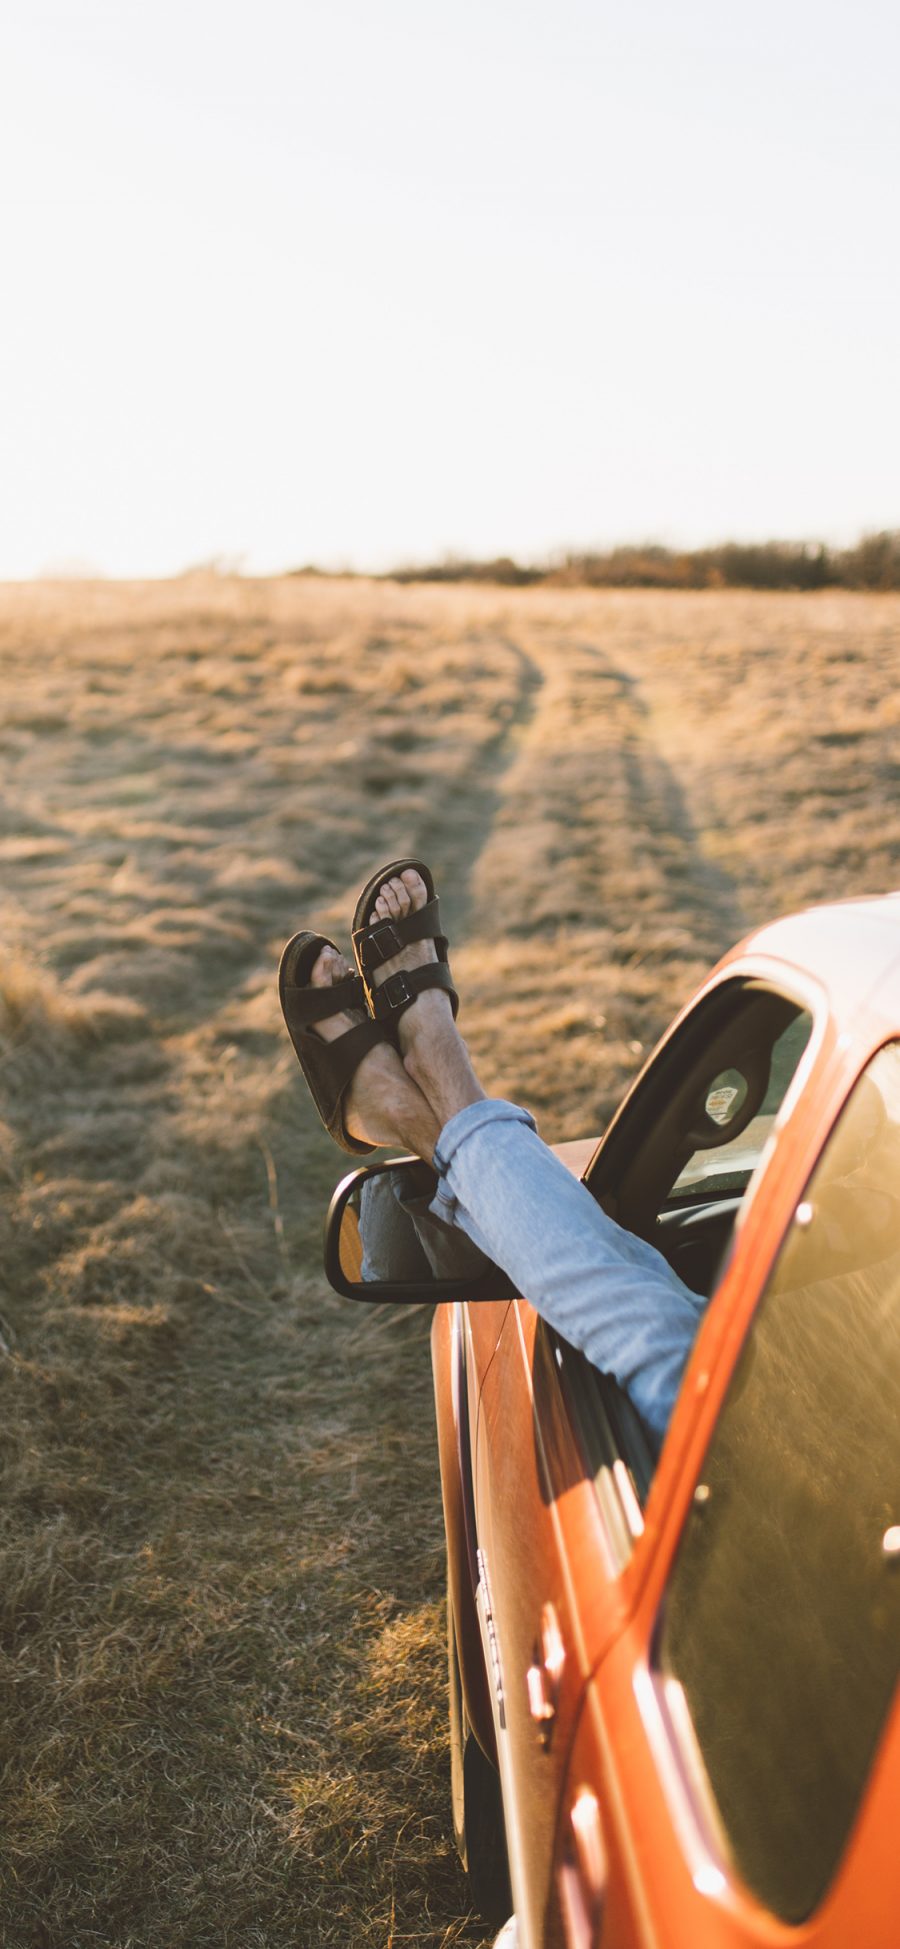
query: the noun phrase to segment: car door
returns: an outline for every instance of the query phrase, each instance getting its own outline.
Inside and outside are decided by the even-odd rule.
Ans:
[[[465,1305],[465,1355],[469,1424],[473,1439],[477,1425],[478,1407],[485,1379],[496,1351],[505,1319],[511,1302],[507,1299]],[[581,1139],[555,1146],[555,1153],[575,1175],[580,1177],[589,1164],[596,1150],[596,1139]]]
[[[668,1949],[753,1949],[799,1938],[810,1949],[892,1949],[900,1887],[895,1837],[900,1764],[900,1201],[900,1042],[878,1048],[854,1082],[812,1172],[796,1186],[786,1232],[770,1235],[771,1264],[719,1389],[710,1425],[661,1538],[639,1605],[587,1686],[564,1783],[557,1840],[556,1885],[566,1949],[630,1949],[664,1940]]]
[[[484,1633],[492,1657],[495,1718],[513,1891],[523,1949],[538,1949],[567,1940],[559,1887],[559,1826],[570,1751],[592,1673],[621,1636],[636,1598],[635,1549],[642,1569],[653,1540],[645,1537],[644,1505],[656,1465],[637,1417],[614,1385],[569,1348],[521,1297],[509,1306],[485,1379],[479,1409],[475,1485]],[[617,1119],[615,1170],[609,1169],[602,1145],[589,1176],[630,1225],[660,1242],[712,1290],[746,1189],[808,1042],[813,1019],[802,1001],[765,983],[733,979],[700,1002],[642,1079],[627,1119]]]
[[[554,1832],[567,1755],[577,1714],[597,1644],[613,1637],[622,1620],[616,1554],[606,1534],[603,1513],[586,1471],[575,1431],[565,1412],[550,1342],[532,1309],[517,1300],[510,1306],[483,1389],[479,1419],[476,1470],[476,1511],[480,1552],[479,1599],[494,1688],[494,1712],[512,1886],[522,1943],[553,1945],[560,1940],[551,1893]]]

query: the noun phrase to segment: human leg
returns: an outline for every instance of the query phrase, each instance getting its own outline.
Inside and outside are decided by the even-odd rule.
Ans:
[[[398,1039],[406,1070],[431,1106],[441,1131],[433,1156],[441,1180],[432,1208],[435,1215],[453,1223],[510,1276],[517,1288],[551,1324],[626,1390],[656,1440],[664,1433],[704,1302],[687,1288],[653,1246],[616,1225],[538,1137],[532,1117],[515,1105],[486,1097],[455,1024],[448,995],[435,988],[424,992],[398,1017]],[[405,872],[381,889],[372,917],[396,920],[423,903],[427,893],[418,873]],[[379,978],[435,957],[431,942],[419,942],[385,964]]]
[[[365,1009],[352,1006],[356,981],[345,958],[332,943],[323,942],[317,955],[314,935],[296,936],[284,953],[278,984],[288,1025],[308,1083],[310,1079],[310,1038],[314,1051],[349,1040],[347,1061],[333,1073],[319,1061],[312,1076],[326,1075],[326,1087],[313,1097],[325,1122],[321,1096],[336,1097],[340,1086],[331,1076],[353,1070],[348,1083],[338,1096],[339,1112],[327,1125],[344,1145],[348,1136],[357,1146],[400,1146],[430,1162],[440,1128],[431,1106],[403,1066],[397,1049],[385,1038],[373,1040],[361,1032],[372,1027]],[[434,1277],[467,1279],[485,1271],[484,1258],[461,1229],[446,1225],[430,1213],[431,1192],[411,1191],[407,1174],[390,1172],[372,1177],[363,1184],[360,1214],[364,1281],[402,1284]],[[320,1008],[316,998],[344,988],[329,1007]]]
[[[430,1105],[405,1068],[396,1049],[388,1041],[379,1041],[365,1051],[344,1093],[342,1103],[344,1124],[349,1134],[361,1144],[373,1146],[400,1146],[430,1159],[440,1127]],[[324,945],[309,973],[310,989],[326,989],[344,982],[351,972],[348,962],[332,945]],[[364,1011],[349,1008],[324,1018],[315,1025],[315,1033],[324,1042],[336,1042],[366,1020]]]
[[[463,1108],[444,1126],[433,1156],[440,1183],[432,1208],[436,1215],[460,1227],[486,1255],[505,1270],[517,1289],[549,1323],[625,1390],[657,1443],[662,1440],[705,1301],[688,1290],[655,1248],[617,1225],[537,1135],[530,1113],[504,1100],[487,1099]]]
[[[442,988],[428,988],[419,993],[414,1003],[397,1015],[397,1043],[407,1071],[430,1103],[441,1126],[458,1109],[486,1095],[473,1069],[467,1046],[456,1028],[450,995]],[[373,903],[369,917],[371,926],[380,921],[396,922],[420,911],[428,899],[427,887],[416,869],[409,869],[384,881]],[[409,973],[437,962],[438,955],[432,938],[410,944],[376,970],[371,980],[376,989],[397,972]]]

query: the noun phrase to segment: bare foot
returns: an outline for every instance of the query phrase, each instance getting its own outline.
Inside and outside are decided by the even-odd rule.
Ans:
[[[323,945],[309,976],[310,987],[327,988],[335,985],[353,972],[344,956],[332,945]],[[366,1011],[360,1008],[334,1014],[315,1024],[315,1031],[323,1040],[330,1041],[336,1040],[353,1026],[366,1019]]]
[[[449,993],[439,988],[426,989],[397,1017],[397,1035],[405,1069],[431,1104],[441,1127],[455,1111],[483,1098],[485,1093],[474,1074],[466,1046],[455,1025]],[[410,867],[381,885],[369,918],[370,925],[382,920],[399,920],[427,905],[428,893],[421,875]],[[409,944],[377,970],[372,978],[375,987],[400,970],[408,971],[438,961],[433,940]]]
[[[440,1128],[425,1097],[405,1069],[396,1050],[387,1041],[375,1044],[363,1057],[343,1098],[344,1124],[352,1138],[374,1145],[403,1145],[430,1160]],[[345,958],[332,946],[323,946],[310,974],[311,987],[332,987],[353,972]],[[367,1019],[365,1009],[355,1009],[331,1015],[316,1025],[315,1032],[328,1042],[336,1040],[356,1024]]]
[[[425,883],[416,869],[408,868],[399,876],[385,881],[380,888],[369,917],[370,927],[380,921],[396,921],[418,911],[427,904],[428,896]],[[437,962],[437,953],[433,940],[427,939],[421,942],[412,943],[377,970],[374,976],[374,985],[378,986],[391,973],[401,970],[408,970]],[[452,1013],[449,996],[443,990],[428,990],[424,993],[439,998],[443,1009]]]

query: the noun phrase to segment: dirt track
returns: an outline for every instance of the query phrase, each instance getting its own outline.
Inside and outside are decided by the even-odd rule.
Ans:
[[[900,597],[502,593],[302,580],[0,591],[2,945],[0,949],[0,1166],[4,1174],[0,1371],[6,1475],[0,1615],[4,1858],[0,1919],[11,1949],[348,1949],[481,1944],[450,1844],[444,1721],[442,1558],[425,1313],[357,1312],[328,1293],[319,1270],[319,1221],[342,1160],[312,1121],[274,999],[280,943],[306,919],[344,937],[357,886],[382,857],[413,850],[432,860],[450,924],[466,1032],[489,1087],[524,1098],[550,1138],[597,1132],[649,1046],[706,965],[756,920],[810,900],[900,886]]]

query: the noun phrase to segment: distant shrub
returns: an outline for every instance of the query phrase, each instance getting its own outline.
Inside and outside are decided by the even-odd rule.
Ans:
[[[594,552],[566,555],[560,569],[550,574],[551,581],[602,587],[695,587],[704,585],[698,580],[690,555],[676,554],[656,543],[638,546],[621,546],[605,553]]]
[[[699,561],[708,563],[712,576],[719,575],[723,586],[768,589],[801,590],[819,588],[834,580],[831,559],[825,546],[772,542],[753,545],[728,543],[700,554]]]
[[[802,590],[822,587],[836,580],[833,559],[824,545],[773,541],[760,544],[725,543],[699,550],[674,552],[660,545],[622,546],[602,554],[569,555],[552,579],[594,586],[705,589],[736,587],[776,590]]]
[[[450,556],[438,564],[417,567],[401,568],[391,573],[387,579],[403,583],[433,582],[445,584],[472,581],[508,586],[525,586],[545,579],[545,571],[539,568],[522,566],[510,557],[500,557],[484,562],[469,560]]]
[[[384,579],[406,583],[425,582],[445,583],[476,582],[505,586],[523,586],[539,583],[567,586],[692,590],[734,588],[785,591],[812,591],[830,586],[875,591],[900,590],[900,530],[865,535],[854,547],[836,551],[819,542],[770,541],[762,543],[726,542],[698,550],[676,551],[655,543],[617,546],[609,550],[566,553],[554,566],[521,565],[507,555],[486,561],[449,557],[437,564],[401,568]]]
[[[879,532],[864,536],[854,548],[844,551],[838,559],[840,566],[840,579],[844,586],[867,590],[888,591],[900,589],[900,530]]]

